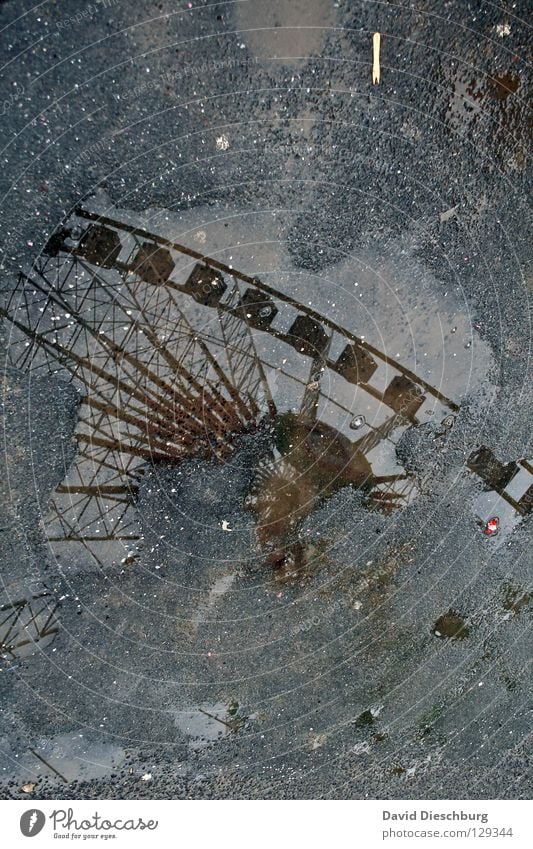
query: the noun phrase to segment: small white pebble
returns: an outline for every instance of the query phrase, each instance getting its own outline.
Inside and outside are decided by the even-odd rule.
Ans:
[[[230,145],[228,137],[224,134],[216,139],[216,148],[219,150],[227,150]]]
[[[499,24],[495,27],[497,35],[501,38],[511,35],[511,29],[510,24],[506,23],[504,24]]]

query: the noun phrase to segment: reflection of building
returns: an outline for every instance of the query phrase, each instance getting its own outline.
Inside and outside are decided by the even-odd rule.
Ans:
[[[212,258],[133,226],[80,208],[54,233],[29,274],[23,274],[3,314],[11,324],[11,357],[18,368],[70,375],[82,394],[77,434],[78,456],[67,477],[55,491],[46,529],[51,542],[82,545],[98,565],[134,561],[139,534],[133,507],[140,473],[149,462],[175,462],[194,453],[223,459],[231,449],[236,435],[268,420],[284,427],[289,450],[274,450],[262,479],[270,477],[271,497],[280,501],[279,481],[299,487],[301,504],[284,520],[291,526],[320,498],[342,485],[352,484],[364,489],[369,504],[386,509],[405,502],[414,492],[413,482],[396,463],[394,448],[400,434],[429,409],[441,418],[457,410],[456,405],[423,379],[329,319],[271,287]]]

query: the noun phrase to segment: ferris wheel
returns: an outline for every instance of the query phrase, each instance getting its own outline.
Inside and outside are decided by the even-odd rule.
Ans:
[[[256,513],[259,537],[292,532],[318,498],[350,483],[363,491],[367,508],[389,512],[409,502],[416,493],[416,481],[398,464],[394,448],[404,431],[421,421],[428,408],[445,429],[452,427],[458,404],[404,365],[316,310],[293,299],[290,295],[191,247],[81,206],[53,233],[29,273],[20,272],[17,284],[1,313],[10,325],[10,359],[15,367],[37,374],[61,374],[73,382],[81,394],[76,436],[78,453],[67,475],[54,492],[44,526],[51,545],[82,547],[99,567],[133,563],[142,539],[135,508],[140,476],[150,463],[177,463],[183,458],[200,455],[223,461],[232,452],[238,435],[267,424],[274,436],[272,451],[260,461],[248,504]],[[280,524],[278,504],[290,490],[300,493]]]

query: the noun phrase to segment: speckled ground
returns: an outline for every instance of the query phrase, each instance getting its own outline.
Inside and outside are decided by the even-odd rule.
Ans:
[[[481,483],[464,472],[465,457],[480,444],[490,445],[502,462],[531,456],[530,300],[527,154],[529,90],[527,4],[436,2],[402,4],[315,0],[308,4],[273,2],[268,21],[262,3],[247,2],[45,2],[38,5],[8,0],[0,5],[2,36],[0,263],[3,295],[14,289],[18,269],[28,267],[60,220],[97,187],[119,207],[140,212],[160,208],[204,220],[238,210],[243,222],[257,210],[283,212],[281,239],[292,268],[318,279],[326,294],[336,270],[379,256],[387,266],[413,270],[413,287],[426,280],[437,303],[452,297],[490,354],[488,371],[462,389],[458,419],[444,444],[435,440],[429,424],[410,432],[400,447],[402,462],[419,475],[422,490],[414,503],[394,518],[364,510],[358,492],[345,488],[317,507],[299,531],[317,555],[305,581],[280,587],[258,554],[251,514],[242,507],[263,442],[258,436],[244,438],[228,465],[193,459],[177,467],[154,467],[143,477],[137,502],[145,542],[138,561],[119,573],[91,568],[71,554],[62,558],[46,544],[39,522],[74,456],[78,396],[60,377],[34,377],[7,366],[2,372],[3,432],[0,545],[3,584],[23,591],[42,583],[61,601],[59,633],[51,644],[0,671],[1,798],[25,798],[21,785],[34,783],[33,798],[429,798],[520,798],[530,796],[531,523],[528,518],[497,548],[480,531],[470,507]],[[433,625],[451,609],[465,621],[464,639],[437,637]],[[381,84],[371,86],[371,40],[374,30],[382,33]],[[386,305],[368,303],[373,321],[385,322]],[[2,352],[9,350],[8,330],[0,324]],[[58,773],[47,768],[30,750],[37,751]],[[222,519],[240,533],[220,531]]]

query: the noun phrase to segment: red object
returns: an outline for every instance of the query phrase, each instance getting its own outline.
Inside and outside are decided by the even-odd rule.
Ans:
[[[489,536],[497,534],[499,529],[499,521],[498,517],[491,517],[487,522],[484,529],[484,533]]]

